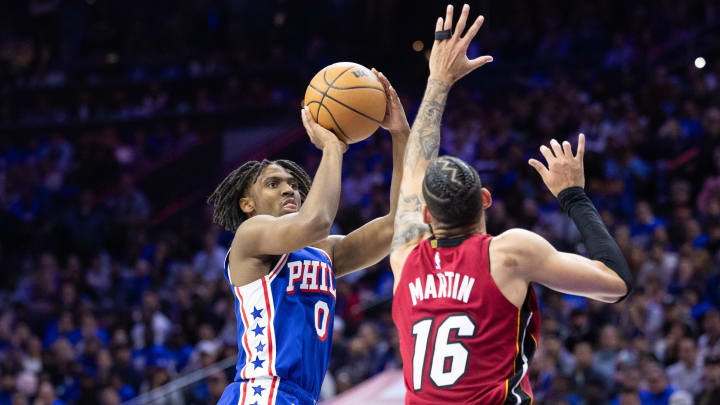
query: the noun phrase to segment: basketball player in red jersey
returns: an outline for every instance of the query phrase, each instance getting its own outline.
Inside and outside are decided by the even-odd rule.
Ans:
[[[535,159],[529,162],[541,175],[543,180],[578,227],[590,254],[590,259],[575,254],[559,252],[541,236],[527,230],[511,229],[496,237],[487,235],[485,210],[493,203],[490,192],[482,186],[477,172],[462,160],[452,157],[437,157],[440,140],[440,123],[449,90],[458,79],[493,59],[489,55],[468,61],[465,51],[482,24],[484,18],[479,16],[462,37],[470,8],[464,5],[455,33],[451,34],[453,9],[448,5],[445,19],[437,19],[435,40],[429,61],[430,73],[426,91],[408,141],[390,261],[395,276],[393,318],[398,329],[408,404],[532,404],[532,394],[527,372],[538,343],[540,327],[537,301],[530,283],[536,282],[558,291],[580,295],[605,302],[615,302],[628,295],[632,281],[627,265],[618,247],[605,228],[596,210],[583,191],[584,182],[583,165],[584,137],[580,135],[577,154],[573,155],[570,144],[551,141],[551,149],[543,145],[540,150],[548,162],[548,168]]]

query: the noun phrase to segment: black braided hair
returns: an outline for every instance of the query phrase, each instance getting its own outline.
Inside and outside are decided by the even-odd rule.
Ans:
[[[266,159],[261,162],[257,161],[249,161],[234,170],[222,181],[208,198],[207,203],[213,205],[213,220],[225,229],[233,232],[249,217],[240,208],[239,202],[240,198],[245,197],[248,190],[255,182],[264,168],[272,164],[278,165],[288,171],[297,181],[302,200],[304,201],[311,187],[312,181],[304,169],[292,161],[286,160],[279,160],[271,161]]]
[[[452,156],[441,156],[431,163],[425,173],[422,192],[426,203],[433,218],[445,227],[455,227],[463,225],[469,225],[479,220],[482,214],[482,197],[481,190],[482,186],[480,178],[476,170],[460,159]]]

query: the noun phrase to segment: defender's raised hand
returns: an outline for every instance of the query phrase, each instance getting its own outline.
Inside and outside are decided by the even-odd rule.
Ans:
[[[435,39],[431,53],[429,65],[430,69],[430,78],[440,80],[450,85],[477,68],[493,61],[493,57],[485,55],[471,60],[467,58],[467,50],[470,43],[484,22],[484,16],[477,17],[464,36],[461,36],[465,28],[470,9],[469,5],[465,4],[459,17],[455,31],[452,34],[453,18],[453,5],[447,5],[446,18],[439,17],[436,24],[435,33]]]
[[[548,168],[539,161],[535,159],[531,159],[527,162],[541,175],[543,181],[555,197],[564,189],[575,186],[584,188],[585,182],[584,175],[583,158],[585,146],[585,135],[580,133],[578,141],[577,154],[573,156],[571,145],[568,141],[564,141],[562,146],[553,138],[550,143],[551,149],[544,145],[540,146],[540,151],[543,155],[548,163]]]

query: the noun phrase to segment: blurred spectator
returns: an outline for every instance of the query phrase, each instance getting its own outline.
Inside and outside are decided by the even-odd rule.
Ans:
[[[52,383],[46,381],[46,382],[41,383],[39,390],[38,395],[32,405],[65,405],[65,403],[57,398],[54,387],[50,384]]]
[[[719,403],[720,399],[720,358],[714,357],[706,359],[703,374],[704,386],[701,392],[696,396],[695,400],[697,405],[707,405]]]
[[[599,340],[599,349],[594,353],[592,361],[592,369],[602,375],[605,381],[609,381],[614,374],[620,347],[620,342],[617,329],[614,325],[606,325],[601,330]]]
[[[573,352],[575,359],[575,369],[571,375],[572,389],[573,393],[580,398],[586,398],[589,396],[595,396],[595,391],[598,387],[601,391],[605,391],[605,379],[601,374],[592,368],[592,346],[587,341],[581,341],[576,343]]]
[[[713,357],[713,358],[720,357],[720,312],[716,309],[706,312],[702,322],[704,333],[698,340],[698,350],[700,355],[703,360]]]
[[[196,253],[193,259],[193,265],[195,272],[207,281],[214,281],[223,277],[224,268],[225,262],[226,250],[217,243],[218,236],[216,232],[208,232],[203,239],[203,250]]]
[[[694,395],[698,394],[702,388],[702,376],[703,372],[701,359],[697,353],[695,341],[690,338],[684,338],[680,341],[678,355],[678,362],[668,367],[666,373],[669,379],[670,385],[677,389],[686,391]]]
[[[669,405],[671,396],[676,390],[668,384],[668,379],[663,369],[656,363],[651,363],[646,370],[647,386],[647,390],[641,390],[639,394],[640,401],[644,405]]]

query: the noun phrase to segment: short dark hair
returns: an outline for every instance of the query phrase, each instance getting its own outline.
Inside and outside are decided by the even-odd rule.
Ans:
[[[431,162],[425,173],[422,190],[425,201],[433,217],[444,226],[453,227],[474,223],[480,219],[482,214],[482,186],[480,178],[476,170],[460,159],[452,156],[442,156]]]
[[[266,159],[261,162],[257,161],[249,161],[234,170],[223,180],[206,201],[214,206],[213,215],[213,220],[227,230],[233,232],[249,217],[240,208],[238,199],[243,198],[249,188],[257,179],[264,168],[273,164],[280,166],[289,172],[297,181],[302,200],[306,198],[311,186],[312,182],[309,176],[302,167],[291,161],[283,159],[272,161]]]

